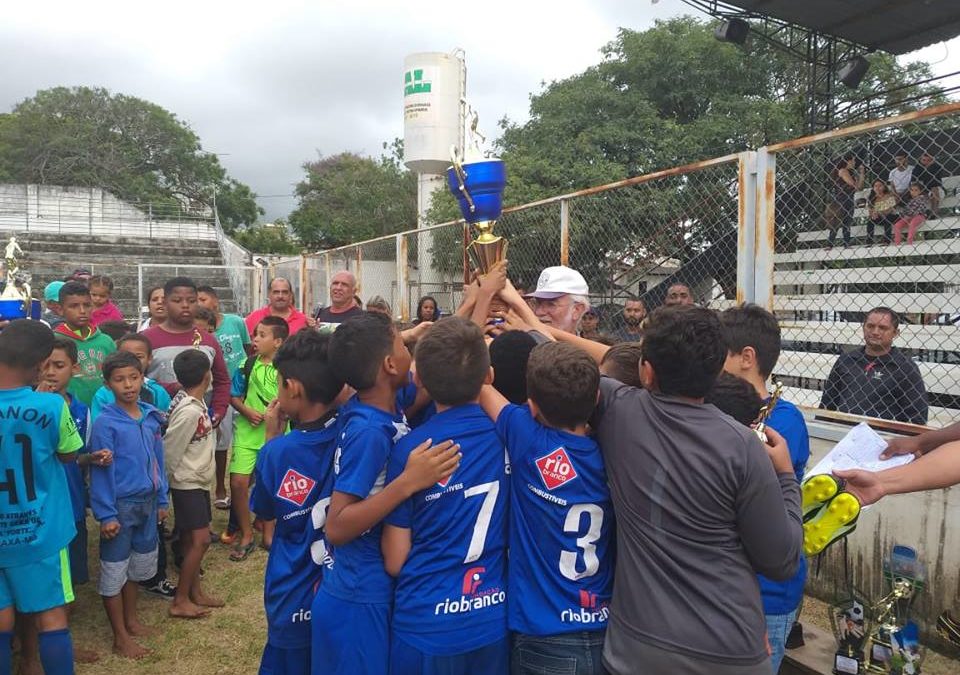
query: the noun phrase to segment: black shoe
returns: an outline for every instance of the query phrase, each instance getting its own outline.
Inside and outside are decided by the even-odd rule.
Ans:
[[[176,586],[171,583],[165,578],[157,582],[149,585],[140,584],[144,591],[153,595],[166,599],[172,599],[176,593]]]

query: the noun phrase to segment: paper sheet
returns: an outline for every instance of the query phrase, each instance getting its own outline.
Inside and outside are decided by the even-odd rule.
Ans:
[[[887,445],[886,441],[865,423],[860,423],[848,432],[834,448],[809,471],[805,477],[830,473],[836,469],[861,469],[869,471],[879,471],[907,464],[914,459],[914,455],[899,455],[886,460],[880,460],[880,455]]]

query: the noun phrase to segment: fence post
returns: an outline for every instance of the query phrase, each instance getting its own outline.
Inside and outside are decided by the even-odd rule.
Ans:
[[[569,201],[565,199],[560,201],[560,264],[564,266],[569,266]]]
[[[396,234],[396,274],[398,289],[398,300],[400,307],[400,318],[401,322],[405,323],[409,321],[410,313],[408,294],[408,273],[407,254],[408,254],[406,237],[402,234]]]
[[[24,191],[25,199],[25,230],[29,233],[29,225],[30,221],[29,212],[30,205],[29,198],[29,184],[25,184],[25,193]]]
[[[300,296],[299,300],[301,311],[308,313],[307,286],[308,282],[307,267],[307,260],[304,254],[301,253],[299,257],[300,267]]]
[[[144,297],[143,272],[143,265],[138,263],[137,267],[138,279],[138,290],[137,299],[138,315],[137,319],[139,323],[140,317],[140,312],[139,308],[142,307],[140,303],[142,302]]]
[[[356,270],[355,274],[357,294],[358,296],[363,297],[363,284],[362,280],[363,270],[362,262],[363,258],[362,252],[362,248],[359,244],[355,250]]]
[[[738,227],[737,250],[737,279],[736,304],[751,303],[755,301],[755,259],[757,220],[757,160],[755,151],[739,153],[738,166]]]
[[[756,230],[754,258],[755,262],[754,275],[754,302],[773,312],[773,282],[775,239],[776,159],[776,155],[769,153],[765,146],[756,152]]]

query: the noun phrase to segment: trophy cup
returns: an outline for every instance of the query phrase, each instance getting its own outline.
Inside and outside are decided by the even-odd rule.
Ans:
[[[916,624],[907,620],[907,612],[916,592],[924,588],[925,568],[919,561],[915,550],[909,547],[896,545],[884,563],[884,577],[891,591],[872,606],[873,621],[877,625],[869,634],[869,646],[866,673],[889,673],[914,675],[920,672],[921,657],[917,640],[918,629]]]
[[[15,236],[11,236],[6,246],[4,255],[5,285],[0,296],[0,321],[8,321],[16,319],[31,317],[35,319],[40,319],[40,302],[31,298],[30,274],[20,267],[16,256],[24,254]]]
[[[754,430],[761,441],[766,444],[768,440],[765,431],[767,420],[775,407],[782,394],[783,388],[783,383],[777,380],[774,384],[774,390],[767,402],[761,407]]]
[[[483,138],[477,131],[477,117],[474,113],[470,131],[470,142],[462,158],[455,147],[451,148],[452,165],[446,171],[448,187],[458,202],[463,218],[478,231],[478,235],[467,247],[467,253],[475,270],[486,275],[494,265],[505,258],[508,243],[504,238],[494,235],[492,230],[502,211],[502,199],[506,181],[505,163],[498,158],[485,158],[479,148],[479,140]]]
[[[865,608],[867,604],[862,594],[854,591],[851,597],[830,606],[830,620],[838,645],[834,659],[834,667],[832,671],[835,675],[862,675],[864,671],[864,649],[869,629],[868,617]]]

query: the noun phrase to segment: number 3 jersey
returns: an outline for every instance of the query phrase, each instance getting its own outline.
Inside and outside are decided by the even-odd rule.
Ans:
[[[258,456],[255,470],[256,482],[251,495],[251,509],[261,518],[277,522],[265,572],[264,601],[268,625],[268,644],[276,648],[293,649],[308,647],[311,641],[310,616],[311,604],[324,570],[332,564],[323,533],[333,482],[333,460],[339,437],[336,417],[306,424],[268,442]]]
[[[605,629],[608,617],[614,570],[613,511],[600,449],[593,439],[544,426],[535,420],[526,406],[507,405],[496,421],[496,431],[507,447],[512,469],[509,575],[509,629],[520,633],[541,636]]]
[[[505,449],[488,417],[477,404],[468,404],[441,411],[398,442],[388,461],[387,482],[401,474],[413,449],[428,438],[437,444],[449,439],[460,445],[461,464],[448,479],[420,492],[399,506],[385,521],[392,526],[411,529],[412,548],[397,580],[392,630],[397,637],[424,653],[441,656],[463,653],[504,639],[507,635],[505,562],[507,538],[508,470]]]
[[[83,445],[64,399],[59,394],[34,392],[26,387],[0,391],[0,568],[24,565],[50,557],[65,548],[76,535],[76,530],[65,471],[56,455],[77,452]]]

